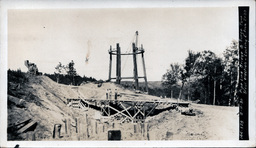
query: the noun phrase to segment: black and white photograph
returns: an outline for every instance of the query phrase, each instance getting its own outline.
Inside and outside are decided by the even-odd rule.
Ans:
[[[150,147],[164,146],[200,146],[200,142],[205,146],[255,146],[255,13],[255,1],[248,0],[243,3],[238,1],[226,2],[213,2],[209,4],[201,1],[194,5],[190,2],[152,1],[152,5],[148,2],[123,2],[112,1],[99,3],[91,1],[49,1],[45,2],[41,1],[1,2],[5,5],[1,15],[1,43],[1,121],[1,146],[9,147],[38,146],[91,146],[146,146]],[[123,142],[118,144],[114,142]]]

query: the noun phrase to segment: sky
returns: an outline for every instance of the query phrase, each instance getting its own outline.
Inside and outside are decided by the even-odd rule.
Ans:
[[[28,60],[36,64],[40,72],[47,73],[54,73],[56,65],[60,62],[66,66],[73,59],[78,74],[82,76],[92,77],[104,80],[108,79],[109,63],[109,56],[108,51],[111,44],[114,49],[119,42],[122,53],[128,52],[132,46],[131,44],[135,37],[135,31],[139,32],[138,40],[140,46],[142,43],[145,50],[145,60],[147,77],[149,81],[160,81],[163,75],[167,70],[171,63],[177,63],[184,64],[189,49],[197,52],[205,50],[210,50],[221,56],[224,51],[230,44],[233,39],[238,40],[238,7],[204,8],[128,8],[120,9],[116,8],[72,9],[16,9],[8,10],[8,68],[15,70],[19,68],[23,71],[27,71],[23,61]],[[121,76],[133,76],[133,62],[131,56],[122,56],[121,67],[122,65]],[[138,56],[138,70],[139,76],[143,76],[142,62],[139,54]],[[113,57],[113,62],[112,77],[115,77],[115,57]],[[86,55],[90,55],[87,64],[85,61]]]

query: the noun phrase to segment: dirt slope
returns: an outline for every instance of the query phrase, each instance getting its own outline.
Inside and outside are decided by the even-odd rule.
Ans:
[[[43,76],[31,77],[28,84],[22,85],[20,89],[11,92],[16,95],[15,98],[25,100],[25,104],[23,108],[13,104],[13,102],[8,99],[8,125],[12,125],[18,123],[27,119],[32,119],[38,122],[38,126],[35,130],[38,134],[40,138],[51,139],[54,124],[63,123],[63,118],[73,118],[79,113],[74,110],[71,110],[65,103],[65,96],[74,96],[76,95],[66,88],[69,86],[59,85],[52,81],[48,77]],[[26,138],[26,134],[22,134],[17,137],[12,134],[8,135],[8,139],[12,140],[14,138],[22,139]],[[12,97],[10,94],[8,97]]]
[[[88,83],[81,86],[69,86],[55,83],[49,78],[45,76],[38,76],[34,77],[30,77],[28,83],[20,84],[18,88],[15,86],[19,84],[9,83],[8,104],[8,125],[9,127],[27,119],[31,119],[38,122],[37,126],[34,130],[36,140],[52,140],[52,133],[54,124],[61,124],[64,128],[64,120],[70,120],[74,125],[75,118],[79,118],[79,122],[82,133],[80,135],[72,134],[59,140],[107,140],[107,133],[106,129],[104,130],[103,126],[108,129],[120,129],[122,132],[122,140],[143,140],[147,139],[139,133],[134,133],[134,124],[129,123],[119,124],[114,120],[108,120],[108,122],[98,122],[93,118],[100,113],[93,109],[84,110],[78,109],[73,109],[67,106],[66,101],[67,98],[75,98],[84,97],[94,99],[104,99],[105,95],[106,89],[111,88],[112,90],[117,89],[120,93],[129,94],[137,97],[132,91],[123,89],[122,87],[111,83],[105,83],[100,87],[96,84],[92,83]],[[180,111],[172,110],[167,110],[145,120],[149,123],[149,139],[152,140],[232,140],[238,139],[238,115],[236,115],[238,108],[192,104],[192,108],[197,112],[196,116],[187,116],[181,115]],[[17,135],[12,132],[8,133],[8,140],[30,140],[25,133]],[[87,126],[91,127],[88,132],[90,136],[85,139],[86,124],[85,113],[88,118]],[[98,130],[96,133],[90,129],[95,129],[96,123]],[[62,128],[61,132],[64,136],[64,129]],[[73,133],[76,130],[72,127]],[[115,126],[111,125],[115,122]]]

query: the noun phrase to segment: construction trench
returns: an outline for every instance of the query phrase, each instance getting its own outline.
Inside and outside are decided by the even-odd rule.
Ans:
[[[90,139],[90,134],[98,135],[99,134],[107,134],[108,140],[122,140],[122,132],[125,132],[120,129],[121,125],[122,126],[132,125],[133,130],[133,134],[141,134],[140,136],[145,140],[150,140],[150,136],[148,132],[150,123],[146,121],[147,117],[156,115],[164,111],[168,110],[177,109],[177,106],[189,107],[190,103],[186,102],[181,102],[179,103],[165,99],[158,98],[143,94],[135,94],[139,99],[135,100],[128,99],[130,94],[121,93],[121,95],[115,95],[111,97],[109,95],[107,99],[91,99],[81,98],[82,96],[78,98],[71,98],[67,99],[68,106],[74,109],[82,110],[86,112],[89,109],[94,109],[100,112],[95,112],[95,120],[92,126],[88,126],[88,122],[86,117],[85,125],[79,125],[79,120],[77,117],[75,120],[75,124],[73,125],[66,120],[64,125],[65,133],[66,134],[70,133],[68,128],[74,127],[77,134],[81,136],[83,140]],[[61,126],[57,125],[58,130],[54,130],[54,135],[59,135],[58,137],[54,136],[56,138],[63,138],[60,134],[60,130]],[[160,109],[156,109],[157,105],[166,106]],[[85,126],[86,128],[85,130],[81,131],[80,126]],[[80,92],[77,87],[73,87],[73,90]],[[148,96],[149,99],[140,99],[141,97],[145,97]],[[91,133],[88,132],[91,131]]]

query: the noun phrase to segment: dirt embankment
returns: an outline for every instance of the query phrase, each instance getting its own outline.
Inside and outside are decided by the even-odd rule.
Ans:
[[[93,120],[96,110],[90,109],[86,111],[72,108],[67,106],[67,98],[80,98],[84,97],[94,99],[104,99],[107,88],[118,89],[123,92],[127,92],[132,93],[128,90],[123,90],[122,87],[116,85],[112,83],[105,83],[99,88],[97,84],[91,83],[87,83],[81,86],[75,86],[59,84],[53,81],[49,78],[45,76],[28,76],[28,82],[24,83],[18,83],[8,82],[8,140],[27,140],[28,138],[26,132],[20,134],[16,133],[18,129],[15,129],[15,125],[24,121],[31,119],[37,122],[37,128],[31,129],[36,135],[36,140],[51,140],[52,138],[54,126],[56,124],[62,124],[62,134],[64,127],[64,120],[70,120],[74,126],[75,122],[75,118],[79,118],[80,122],[85,125],[85,114],[87,114],[88,120],[88,125],[93,124]],[[68,137],[69,140],[77,140],[77,136],[73,137]],[[95,135],[94,138],[90,137],[91,139],[95,139]],[[70,128],[74,130],[76,128]]]
[[[61,124],[65,118],[73,119],[81,114],[75,110],[71,110],[65,103],[66,97],[73,95],[69,86],[60,85],[52,81],[47,77],[43,76],[38,76],[36,77],[30,77],[28,83],[23,84],[9,84],[8,97],[8,127],[12,127],[12,126],[25,120],[30,119],[37,122],[37,126],[34,130],[37,134],[37,139],[51,139],[53,130],[54,124]],[[8,133],[8,140],[25,140],[27,135],[24,133],[18,135],[14,132]],[[23,102],[23,105],[19,105],[12,100],[16,100],[19,102]],[[15,86],[19,85],[19,89]]]
[[[97,84],[89,83],[76,87],[80,92],[74,90],[71,86],[59,84],[54,82],[46,76],[38,76],[34,77],[30,77],[29,82],[22,84],[18,84],[9,82],[8,101],[8,127],[12,127],[19,122],[29,119],[37,122],[36,128],[31,130],[36,133],[35,138],[37,140],[53,140],[52,135],[54,124],[61,124],[64,128],[64,120],[70,120],[73,124],[78,117],[81,133],[64,137],[59,140],[107,140],[107,132],[105,128],[122,130],[122,140],[143,140],[147,139],[137,132],[134,132],[134,124],[130,123],[119,124],[116,120],[109,120],[105,122],[96,121],[94,117],[99,112],[90,108],[88,110],[74,109],[67,106],[66,101],[67,98],[75,98],[84,97],[95,99],[103,99],[107,88],[118,89],[121,94],[121,91],[132,95],[132,91],[123,89],[123,88],[112,83],[105,83],[99,88]],[[181,115],[180,111],[174,110],[167,110],[146,119],[149,129],[149,139],[152,140],[238,140],[238,107],[227,107],[193,104],[191,106],[196,113],[196,116],[189,116]],[[13,131],[8,133],[8,140],[29,140],[26,133],[17,134]],[[97,126],[98,130],[97,132],[90,130]],[[85,139],[85,131],[91,135]],[[61,132],[62,136],[65,132],[63,127]],[[88,132],[86,126],[91,127]],[[75,129],[72,127],[73,133],[75,133]],[[86,122],[86,118],[85,114],[87,114],[87,124]],[[112,126],[114,122],[116,126]]]

